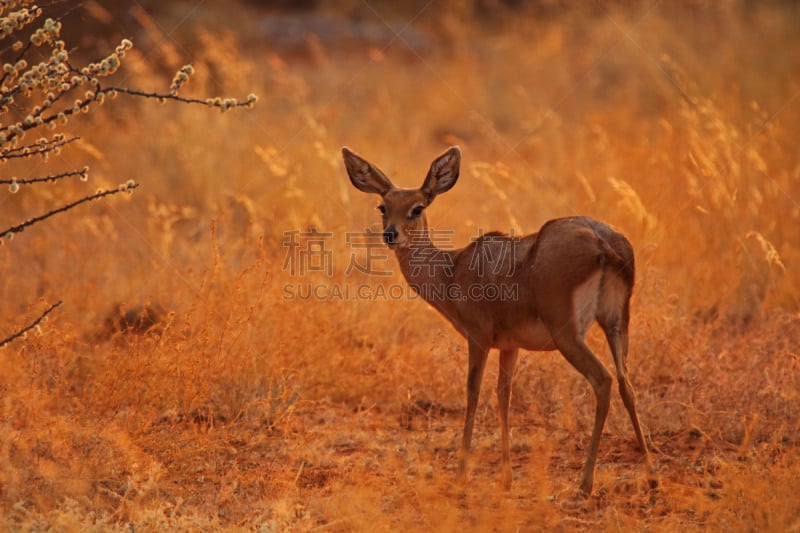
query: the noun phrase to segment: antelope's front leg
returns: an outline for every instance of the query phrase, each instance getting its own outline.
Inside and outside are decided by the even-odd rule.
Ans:
[[[467,464],[467,460],[471,442],[475,416],[483,374],[489,350],[473,341],[469,339],[469,364],[467,382],[467,403],[459,469],[459,473],[462,477],[466,474]]]
[[[502,450],[502,482],[505,489],[510,490],[512,483],[512,471],[510,463],[509,413],[510,400],[512,387],[513,374],[518,352],[517,350],[501,350],[500,354],[497,393],[501,426]]]

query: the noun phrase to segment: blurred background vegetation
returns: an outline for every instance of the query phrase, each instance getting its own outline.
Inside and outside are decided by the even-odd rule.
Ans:
[[[106,2],[56,3],[48,9],[65,15],[65,37],[76,53],[95,58],[123,38],[133,38],[137,52],[125,76],[153,89],[147,77],[168,76],[185,63],[196,63],[199,74],[187,89],[189,95],[264,93],[259,111],[235,123],[209,118],[195,125],[193,110],[178,110],[167,118],[138,107],[115,108],[110,121],[131,131],[148,132],[143,140],[109,134],[105,147],[83,136],[102,156],[100,170],[137,178],[148,161],[149,190],[173,210],[171,226],[191,212],[199,221],[221,207],[222,197],[249,198],[252,216],[278,251],[283,231],[313,226],[337,231],[374,222],[359,215],[360,198],[352,206],[335,156],[338,145],[349,144],[384,166],[415,180],[423,161],[412,164],[409,154],[433,154],[449,144],[462,143],[476,181],[462,185],[453,195],[462,199],[482,183],[493,202],[482,202],[474,213],[450,212],[446,200],[438,218],[450,224],[464,218],[463,239],[479,225],[533,232],[547,218],[584,211],[622,226],[637,242],[647,265],[664,270],[664,279],[695,280],[699,287],[674,291],[682,313],[731,314],[745,320],[766,305],[795,310],[799,304],[790,287],[798,281],[793,269],[781,269],[799,255],[796,243],[786,231],[798,217],[794,131],[800,57],[794,21],[800,9],[795,2],[604,2],[578,3],[547,1],[401,2],[376,1],[258,2]],[[311,186],[337,201],[320,204],[301,198]],[[723,275],[712,265],[731,265]],[[691,252],[675,242],[693,242]],[[697,257],[716,259],[699,265]]]

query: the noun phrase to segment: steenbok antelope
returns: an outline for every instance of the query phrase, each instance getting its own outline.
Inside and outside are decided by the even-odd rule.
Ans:
[[[491,232],[457,251],[437,249],[429,234],[425,211],[436,196],[452,188],[459,177],[460,149],[453,146],[434,160],[420,189],[397,189],[382,171],[347,148],[341,149],[351,183],[361,191],[380,195],[384,242],[393,249],[407,282],[467,339],[469,355],[466,414],[461,450],[460,472],[465,472],[481,381],[489,350],[496,347],[500,353],[497,391],[502,435],[502,480],[507,490],[512,484],[508,416],[512,378],[518,350],[556,350],[589,381],[596,395],[595,421],[580,489],[586,494],[591,494],[598,445],[609,407],[612,376],[584,342],[586,331],[595,320],[601,325],[613,354],[621,395],[649,470],[648,450],[635,408],[634,390],[627,376],[626,361],[628,346],[629,303],[634,282],[634,254],[628,239],[602,222],[586,217],[559,218],[545,223],[539,232],[519,238]]]

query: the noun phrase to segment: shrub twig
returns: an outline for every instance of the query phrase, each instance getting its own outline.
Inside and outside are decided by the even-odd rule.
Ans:
[[[37,319],[27,326],[6,338],[0,341],[0,348],[2,348],[11,342],[18,338],[24,337],[28,332],[36,328],[53,310],[61,305],[63,301],[58,301],[43,312]]]
[[[64,146],[80,139],[77,135],[66,139],[61,135],[49,140],[43,139],[36,143],[20,147],[5,149],[0,153],[0,159],[24,158],[44,154],[56,151]]]
[[[70,50],[60,36],[63,22],[78,6],[73,6],[58,18],[47,18],[31,30],[25,29],[43,16],[45,9],[31,2],[22,0],[0,0],[0,42],[12,37],[13,43],[0,50],[0,116],[8,120],[0,122],[0,163],[37,156],[46,159],[61,152],[61,148],[78,140],[79,136],[69,136],[59,132],[73,117],[87,113],[120,94],[146,99],[171,100],[187,104],[198,104],[217,108],[223,112],[236,108],[252,108],[258,99],[255,94],[249,94],[245,100],[218,97],[203,99],[179,96],[178,92],[187,83],[194,72],[192,65],[185,65],[175,73],[168,92],[150,92],[118,86],[106,86],[101,82],[116,73],[133,43],[125,38],[105,57],[79,67],[70,61]],[[24,221],[0,232],[0,245],[29,227],[88,202],[123,192],[131,193],[138,186],[132,179],[115,188],[103,189]],[[25,185],[59,182],[66,178],[77,177],[86,182],[89,167],[69,171],[25,178],[2,177],[0,184],[8,185],[9,193],[16,193]],[[1,347],[33,328],[62,302],[58,301],[30,326],[12,335],[0,343]],[[43,136],[35,141],[22,141],[28,132],[45,129],[57,131],[51,136]],[[34,48],[39,50],[35,57],[27,57]],[[14,57],[6,62],[5,55]]]
[[[54,182],[69,177],[80,176],[82,180],[85,180],[88,175],[88,167],[83,167],[85,168],[72,170],[56,174],[31,178],[26,178],[20,179],[16,178],[6,179],[0,179],[0,184],[8,184],[13,186],[13,184],[21,185],[48,182]]]
[[[13,226],[0,233],[4,237],[22,232],[25,229],[37,223],[47,219],[57,214],[68,211],[84,203],[101,198],[119,193],[132,191],[140,185],[133,182],[129,182],[114,189],[99,190],[95,193],[84,197],[71,203],[62,206],[27,220],[19,225]]]

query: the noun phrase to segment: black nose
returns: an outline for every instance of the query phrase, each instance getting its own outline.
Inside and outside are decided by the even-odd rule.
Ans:
[[[383,238],[386,244],[389,245],[395,244],[397,242],[398,234],[396,227],[393,224],[386,227],[383,233]]]

